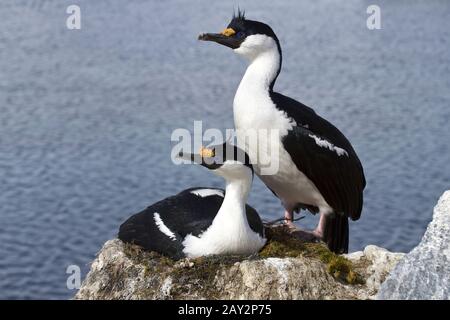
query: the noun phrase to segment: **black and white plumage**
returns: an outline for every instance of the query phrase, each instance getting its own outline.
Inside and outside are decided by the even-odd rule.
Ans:
[[[261,220],[256,210],[246,204],[253,177],[253,170],[249,162],[248,157],[245,153],[242,161],[237,157],[238,148],[226,144],[212,148],[214,156],[210,157],[182,154],[183,158],[194,161],[204,166],[225,179],[226,183],[226,189],[206,188],[190,188],[153,204],[141,212],[134,215],[127,220],[120,226],[119,237],[124,242],[137,244],[147,250],[155,251],[175,259],[186,257],[196,257],[217,254],[237,254],[248,255],[258,252],[265,243],[264,228]],[[225,152],[220,151],[219,147],[224,148]],[[236,151],[233,156],[229,150]]]
[[[308,209],[314,213],[318,212],[322,215],[319,224],[312,234],[324,240],[331,250],[339,253],[348,251],[348,217],[354,220],[360,219],[363,203],[363,190],[365,186],[365,179],[362,166],[353,148],[345,136],[332,124],[316,114],[314,110],[295,100],[275,92],[274,85],[281,69],[282,55],[279,40],[271,28],[263,23],[246,19],[240,12],[221,34],[205,34],[198,36],[200,40],[213,41],[232,48],[236,53],[248,59],[249,65],[239,85],[233,103],[235,124],[238,134],[238,141],[244,141],[241,147],[247,151],[257,174],[261,179],[281,201],[285,209],[286,220],[291,224],[293,219],[293,212],[303,208]],[[277,134],[271,138],[270,143],[279,146],[275,157],[266,149],[267,141],[258,138],[257,143],[249,143],[243,138],[251,135],[250,131],[261,130],[274,130]],[[262,153],[274,163],[279,164],[276,172],[265,174],[258,160]]]

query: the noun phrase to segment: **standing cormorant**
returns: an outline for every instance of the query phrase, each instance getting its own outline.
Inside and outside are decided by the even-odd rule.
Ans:
[[[239,142],[245,141],[241,147],[247,151],[258,175],[261,179],[281,201],[285,209],[285,220],[289,225],[293,225],[293,212],[304,208],[314,213],[320,212],[320,218],[317,228],[309,233],[312,236],[324,240],[332,251],[339,253],[347,252],[349,234],[348,217],[354,220],[360,219],[363,203],[363,190],[366,184],[362,165],[349,141],[335,126],[315,113],[313,109],[291,98],[274,91],[274,84],[281,70],[282,54],[280,43],[270,26],[261,22],[246,19],[240,11],[231,21],[222,33],[207,33],[199,36],[199,40],[212,41],[231,48],[234,52],[247,58],[249,65],[240,83],[234,98],[234,120]],[[257,157],[271,158],[262,138],[255,144],[248,143],[246,139],[239,139],[239,135],[245,136],[249,135],[248,130],[274,130],[278,133],[271,143],[279,146],[277,159],[270,159],[279,163],[277,173],[264,175]]]

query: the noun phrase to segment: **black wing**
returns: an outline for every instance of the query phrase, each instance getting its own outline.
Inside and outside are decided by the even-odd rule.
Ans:
[[[363,190],[366,184],[362,166],[352,146],[343,134],[329,122],[319,116],[310,108],[297,101],[277,93],[272,92],[271,98],[279,109],[285,112],[287,116],[295,120],[297,124],[283,139],[283,144],[298,169],[304,173],[316,186],[329,205],[338,213],[344,213],[356,221],[360,216],[363,203]],[[336,151],[325,146],[319,146],[315,139],[319,139],[323,142],[329,142],[334,146],[342,149],[346,152],[339,155]]]
[[[161,208],[164,213],[164,221],[169,228],[175,230],[184,238],[186,235],[190,234],[197,236],[204,232],[211,224],[220,208],[223,201],[223,197],[218,195],[211,195],[202,197],[192,193],[192,191],[203,189],[216,190],[224,193],[223,189],[207,188],[198,187],[185,190],[174,196],[167,198],[168,202]]]

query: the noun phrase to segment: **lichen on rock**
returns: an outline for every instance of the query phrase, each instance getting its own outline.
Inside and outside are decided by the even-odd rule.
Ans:
[[[351,284],[363,283],[362,277],[355,272],[351,261],[347,259],[342,255],[338,255],[330,251],[324,243],[320,242],[305,242],[295,236],[295,232],[290,232],[290,229],[284,226],[274,226],[276,227],[267,228],[266,231],[268,242],[266,246],[260,251],[259,256],[264,258],[275,257],[285,258],[288,257],[305,257],[319,260],[325,264],[328,272],[336,279]]]
[[[117,239],[108,241],[97,256],[75,299],[348,299],[371,298],[373,294],[373,286],[369,288],[365,283],[371,276],[370,269],[374,260],[362,253],[363,259],[352,259],[331,253],[323,243],[307,243],[295,237],[282,227],[272,227],[267,230],[268,243],[259,253],[249,257],[235,256],[213,256],[175,261],[154,252],[147,252],[134,245],[126,244]],[[372,281],[383,281],[380,276]]]

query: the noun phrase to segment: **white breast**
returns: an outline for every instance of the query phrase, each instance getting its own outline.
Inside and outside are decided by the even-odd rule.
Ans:
[[[234,230],[229,231],[226,223],[224,224],[214,223],[210,228],[200,235],[198,237],[190,234],[186,236],[182,243],[184,247],[183,251],[186,256],[190,258],[211,255],[225,255],[229,254],[240,255],[249,255],[258,252],[264,245],[267,240],[248,228],[248,230],[244,227]]]
[[[265,239],[251,229],[246,214],[246,202],[252,181],[251,173],[249,171],[247,179],[239,179],[227,182],[226,190],[224,199],[218,212],[211,225],[207,230],[198,236],[191,235],[187,235],[183,241],[183,251],[186,256],[191,258],[196,257],[215,254],[232,254],[247,255],[255,253],[259,251],[265,243]]]

